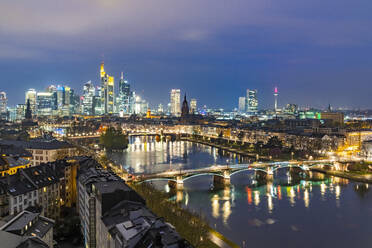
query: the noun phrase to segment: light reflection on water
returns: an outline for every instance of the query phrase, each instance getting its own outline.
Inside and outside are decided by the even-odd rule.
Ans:
[[[372,240],[370,233],[372,229],[372,194],[370,190],[370,185],[352,182],[346,179],[332,177],[328,178],[321,174],[317,175],[316,180],[308,181],[291,177],[285,168],[275,172],[274,181],[261,185],[254,180],[253,171],[234,175],[231,179],[231,185],[223,188],[210,188],[213,181],[211,176],[196,177],[184,183],[184,191],[173,191],[166,182],[153,182],[154,187],[173,193],[172,199],[179,202],[192,211],[203,214],[213,227],[240,245],[244,242],[249,247],[370,247]],[[110,156],[135,172],[157,172],[170,169],[191,168],[199,168],[216,164],[226,164],[227,161],[247,163],[250,158],[243,158],[219,151],[210,147],[184,142],[150,142],[145,145],[142,139],[136,139],[126,152]]]

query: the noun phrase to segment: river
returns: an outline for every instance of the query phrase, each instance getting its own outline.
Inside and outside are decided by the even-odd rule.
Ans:
[[[372,241],[372,198],[371,185],[334,177],[326,177],[320,173],[316,181],[310,181],[291,178],[286,168],[275,171],[273,182],[260,185],[254,180],[253,172],[242,172],[231,177],[231,185],[223,188],[212,188],[213,176],[195,177],[185,182],[183,191],[174,192],[173,200],[180,202],[184,207],[202,214],[207,219],[211,226],[242,247],[284,247],[289,248],[306,247],[351,247],[356,248],[371,247]],[[212,165],[223,165],[239,163],[250,163],[249,158],[244,158],[207,146],[184,141],[164,142],[156,142],[153,137],[132,137],[127,151],[109,154],[109,157],[135,173],[151,173],[164,171],[208,167]],[[154,182],[155,187],[166,191],[170,190],[166,182]]]

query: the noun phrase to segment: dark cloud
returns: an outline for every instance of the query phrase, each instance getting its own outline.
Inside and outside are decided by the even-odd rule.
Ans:
[[[324,106],[328,104],[372,107],[368,99],[371,92],[370,82],[372,61],[370,61],[372,34],[369,30],[372,20],[369,10],[372,6],[372,2],[366,1],[331,0],[327,1],[257,0],[190,0],[186,1],[162,0],[115,0],[13,1],[7,0],[1,2],[0,15],[0,71],[2,75],[0,90],[7,91],[12,105],[23,101],[23,91],[30,87],[41,89],[51,83],[65,83],[79,90],[84,82],[91,79],[97,83],[98,64],[104,56],[108,72],[118,77],[121,70],[125,70],[134,88],[154,105],[160,102],[167,103],[171,87],[178,87],[199,99],[200,104],[230,108],[237,106],[237,97],[244,94],[245,88],[258,88],[262,106],[272,105],[271,91],[275,84],[280,86],[282,104],[289,102],[296,102],[302,105]]]

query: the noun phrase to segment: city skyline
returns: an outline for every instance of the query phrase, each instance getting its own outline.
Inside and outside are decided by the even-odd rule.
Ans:
[[[3,24],[0,33],[4,38],[1,46],[0,67],[3,74],[1,90],[7,92],[9,106],[21,102],[20,90],[25,91],[30,88],[41,89],[48,85],[62,83],[76,89],[82,84],[90,80],[96,85],[96,65],[104,58],[115,78],[119,78],[120,72],[124,71],[137,92],[153,103],[159,103],[168,98],[169,89],[179,88],[200,100],[200,104],[228,109],[236,107],[236,99],[246,88],[259,89],[261,106],[265,108],[272,105],[272,88],[278,86],[281,90],[280,100],[284,103],[294,102],[301,106],[325,107],[329,104],[342,107],[372,108],[368,98],[371,93],[369,83],[371,62],[369,56],[371,35],[365,28],[371,19],[366,6],[356,3],[333,1],[325,3],[318,1],[304,4],[289,2],[238,1],[228,5],[211,1],[179,3],[162,1],[145,5],[142,1],[131,3],[93,1],[89,3],[66,1],[61,7],[36,1],[32,4],[25,2],[9,2],[3,4],[1,19]],[[66,12],[70,18],[66,20]]]

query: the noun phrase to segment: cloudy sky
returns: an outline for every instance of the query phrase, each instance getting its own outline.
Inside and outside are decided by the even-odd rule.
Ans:
[[[198,104],[229,109],[237,106],[239,96],[243,96],[247,88],[258,89],[261,108],[273,106],[272,92],[275,85],[279,86],[281,106],[289,102],[305,106],[324,107],[330,103],[335,106],[350,106],[360,108],[372,108],[372,24],[372,1],[362,0],[177,0],[66,0],[62,1],[16,0],[1,0],[0,8],[0,91],[7,91],[10,105],[24,102],[24,91],[31,87],[41,91],[49,84],[66,84],[80,91],[84,82],[91,80],[98,85],[98,67],[103,58],[108,72],[118,80],[121,70],[137,92],[148,100],[152,106],[169,101],[170,88],[179,88],[189,96],[198,99]]]

